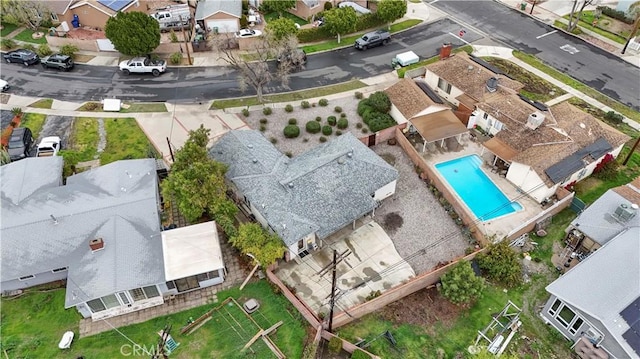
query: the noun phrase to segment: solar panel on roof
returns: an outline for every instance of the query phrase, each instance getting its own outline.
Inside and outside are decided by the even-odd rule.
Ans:
[[[131,2],[133,0],[98,0],[98,4],[99,3],[105,6],[114,11],[119,11]]]
[[[640,355],[640,334],[632,329],[628,329],[622,336],[625,340],[632,348],[636,353]]]
[[[635,299],[635,300],[619,313],[622,317],[627,323],[630,327],[634,328],[640,324],[640,297]],[[640,330],[637,331],[640,332]]]
[[[430,99],[436,103],[440,104],[444,104],[444,102],[427,84],[421,81],[414,81]]]

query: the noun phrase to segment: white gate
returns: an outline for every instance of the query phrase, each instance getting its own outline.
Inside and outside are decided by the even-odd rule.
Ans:
[[[117,51],[114,46],[112,42],[108,39],[97,39],[96,41],[99,51],[108,51],[115,52]]]

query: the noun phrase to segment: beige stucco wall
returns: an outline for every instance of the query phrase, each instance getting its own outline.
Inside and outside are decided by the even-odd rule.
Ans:
[[[449,102],[458,107],[459,101],[455,99],[464,93],[456,87],[452,85],[451,88],[451,93],[449,94],[439,88],[438,87],[438,81],[440,77],[427,69],[425,76],[425,80],[430,87],[435,90],[438,95],[445,99]]]
[[[63,19],[68,22],[69,26],[72,27],[71,22],[73,18],[73,14],[77,14],[79,18],[81,26],[82,27],[86,26],[103,30],[110,16],[89,5],[85,4],[76,8],[68,10]]]

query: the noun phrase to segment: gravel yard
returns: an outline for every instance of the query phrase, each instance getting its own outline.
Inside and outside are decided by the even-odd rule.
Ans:
[[[426,183],[420,180],[413,165],[400,146],[391,146],[384,143],[371,148],[400,172],[395,195],[391,198],[386,199],[376,211],[374,219],[383,227],[393,241],[400,256],[406,259],[417,274],[433,269],[440,262],[447,262],[458,256],[463,255],[465,250],[469,245],[458,227],[444,210],[428,189]],[[358,102],[354,95],[343,98],[330,100],[327,107],[318,106],[302,109],[299,102],[291,103],[295,109],[289,113],[284,110],[284,105],[274,109],[272,115],[265,115],[260,111],[253,111],[247,117],[237,114],[253,129],[260,129],[260,119],[266,118],[267,122],[263,133],[266,138],[276,141],[275,146],[283,153],[296,156],[320,143],[321,133],[313,134],[306,132],[305,125],[308,121],[314,121],[317,116],[322,118],[321,125],[327,125],[327,116],[334,116],[339,118],[340,114],[334,111],[335,106],[340,106],[349,122],[349,126],[342,133],[351,132],[357,137],[364,137],[370,135],[357,128],[356,124],[362,122],[356,111]],[[300,129],[300,137],[293,139],[284,138],[283,130],[290,118],[295,118]],[[328,141],[335,137],[337,129],[334,125],[332,134],[326,137]],[[445,242],[433,245],[444,238]],[[425,248],[424,254],[416,253]]]

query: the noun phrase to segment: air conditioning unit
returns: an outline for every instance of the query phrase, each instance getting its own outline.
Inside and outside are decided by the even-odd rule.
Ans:
[[[636,214],[638,209],[638,205],[634,204],[629,205],[625,204],[621,204],[615,209],[614,213],[614,217],[620,221],[625,222],[626,222],[633,218]]]

